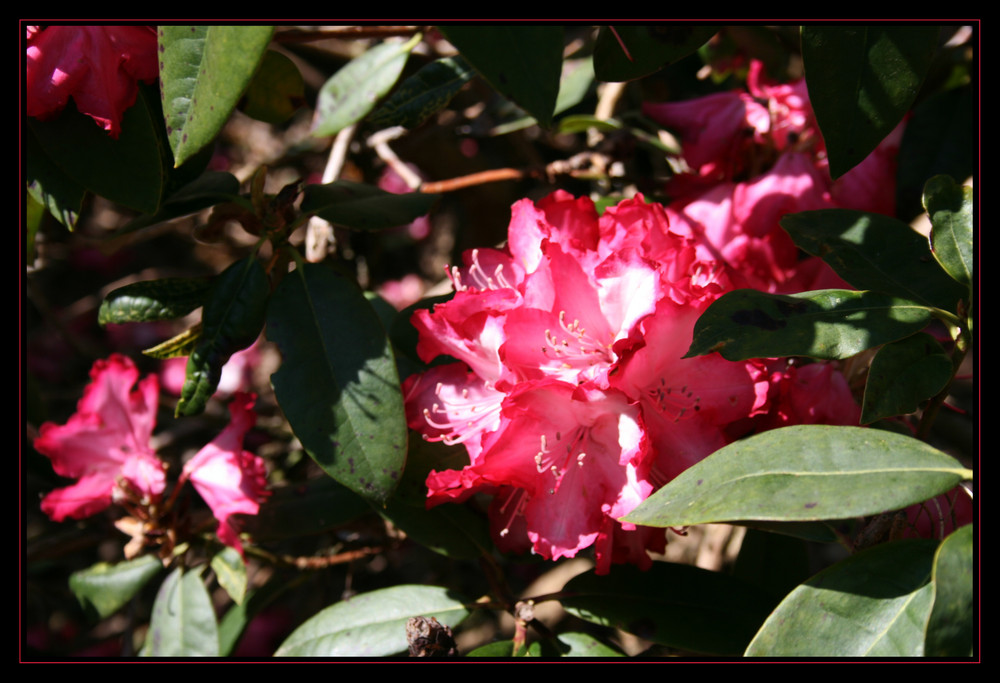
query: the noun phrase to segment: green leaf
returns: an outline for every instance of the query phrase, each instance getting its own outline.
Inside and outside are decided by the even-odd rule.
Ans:
[[[924,187],[923,204],[932,223],[931,246],[935,257],[943,269],[957,282],[971,289],[974,278],[973,236],[974,232],[974,188],[956,184],[949,176],[939,175],[928,180]]]
[[[637,24],[616,25],[612,28],[601,27],[594,49],[595,72],[598,79],[607,82],[620,82],[634,80],[653,73],[695,52],[718,32],[718,26],[700,26],[681,23],[674,24],[665,23],[648,25]]]
[[[570,649],[562,656],[569,657],[593,657],[608,658],[625,656],[619,651],[587,634],[578,632],[559,633],[558,640]]]
[[[742,289],[725,294],[710,305],[695,324],[692,343],[685,357],[692,357],[717,351],[728,360],[792,356],[805,356],[823,359],[845,359],[862,351],[917,333],[931,321],[932,313],[927,306],[873,291],[821,290],[790,295],[774,295],[750,289]]]
[[[230,173],[210,171],[203,174],[163,200],[159,211],[154,214],[140,216],[132,220],[120,229],[118,233],[126,233],[183,216],[191,214],[223,202],[239,201],[239,180]]]
[[[439,59],[424,66],[412,76],[404,80],[392,94],[368,119],[368,123],[371,127],[382,129],[398,125],[410,129],[416,128],[434,114],[444,108],[466,83],[471,79],[475,72],[461,56]]]
[[[185,571],[178,567],[167,578],[161,586],[154,602],[149,629],[141,655],[151,657],[211,657],[219,655],[219,645],[218,630],[214,610],[208,593],[202,581],[200,570]]]
[[[23,126],[23,138],[26,179],[30,196],[47,209],[50,214],[71,231],[75,228],[86,192],[86,186],[74,180],[49,157],[38,142],[31,126]]]
[[[274,655],[280,657],[339,657],[378,657],[401,653],[407,651],[406,623],[409,618],[417,616],[434,617],[443,625],[454,627],[469,614],[463,599],[448,589],[423,585],[401,585],[357,595],[349,599],[329,606],[301,625],[288,637]]]
[[[861,420],[861,424],[869,424],[883,418],[915,412],[922,401],[938,394],[949,382],[953,373],[952,361],[938,342],[932,337],[924,333],[919,333],[910,337],[883,346],[872,360],[865,388]]]
[[[810,100],[828,150],[831,176],[836,179],[864,160],[896,126],[913,104],[930,65],[940,30],[939,26],[898,26],[878,24],[853,26],[811,25],[801,28],[802,54]]]
[[[185,26],[167,25],[158,27],[160,58],[160,76],[163,107],[169,142],[175,158],[175,165],[179,166],[215,139],[250,83],[263,57],[274,30],[273,26]]]
[[[191,356],[201,338],[201,326],[197,325],[181,332],[173,337],[147,349],[143,349],[142,354],[160,360],[165,360],[170,358]]]
[[[255,119],[276,125],[283,124],[305,103],[305,87],[301,73],[293,61],[283,54],[274,50],[267,50],[259,69],[248,87],[242,109],[245,114]]]
[[[927,625],[925,645],[925,655],[932,657],[965,657],[973,655],[975,630],[974,555],[973,525],[966,525],[955,531],[942,541],[935,555],[932,575],[934,588],[933,606]]]
[[[247,588],[247,577],[246,566],[238,551],[231,547],[227,546],[211,558],[210,565],[216,576],[219,584],[236,604],[242,604]]]
[[[683,472],[623,518],[626,522],[657,527],[680,527],[702,523],[751,520],[803,521],[847,518],[881,513],[924,501],[956,486],[969,474],[956,459],[916,439],[883,430],[841,426],[799,425],[767,431],[728,445]]]
[[[140,89],[135,104],[123,112],[121,133],[118,139],[112,138],[89,117],[76,111],[71,103],[56,119],[44,122],[28,117],[27,126],[47,158],[65,174],[58,189],[58,202],[54,196],[56,215],[70,220],[81,187],[105,198],[141,212],[149,213],[157,211],[168,177],[168,152],[161,145],[162,121],[155,102],[148,102],[145,89]],[[50,181],[48,192],[57,192],[56,185]]]
[[[221,376],[221,370],[232,354],[251,345],[259,336],[264,324],[270,290],[268,280],[261,264],[251,255],[232,264],[215,279],[204,304],[202,319],[202,333],[194,350],[189,357],[186,369],[186,377],[176,411],[177,415],[196,415],[202,412],[207,401],[215,391]]]
[[[344,66],[325,83],[319,93],[312,133],[316,136],[333,136],[342,129],[359,121],[372,111],[377,103],[395,84],[402,72],[411,51],[422,37],[418,34],[405,43],[395,42],[385,42],[371,48]]]
[[[328,221],[351,229],[364,230],[378,230],[408,224],[418,217],[426,215],[440,196],[418,192],[399,194],[390,193],[372,185],[341,180],[324,185],[306,185],[301,206],[302,212],[315,214]]]
[[[271,377],[277,398],[293,430],[311,457],[331,476],[365,498],[384,505],[401,477],[406,456],[407,427],[393,351],[380,320],[353,280],[325,266],[302,263],[294,272],[287,275],[272,296],[267,322],[267,338],[277,343],[283,358],[281,368]]]
[[[558,95],[562,70],[563,28],[559,26],[533,25],[491,25],[470,26],[450,25],[438,27],[446,37],[495,90],[514,102],[537,120],[543,128],[551,125]]]
[[[160,572],[163,565],[154,555],[144,555],[135,559],[116,564],[98,563],[87,569],[75,572],[70,576],[69,587],[85,609],[92,608],[101,619],[109,617],[123,606],[154,576]]]
[[[923,628],[931,607],[932,586],[928,583],[936,542],[922,539],[883,544],[859,553],[821,572],[793,591],[769,617],[746,651],[746,656],[788,657],[811,656],[824,657],[897,656],[920,657],[923,653]]]
[[[244,519],[244,527],[258,543],[319,534],[345,524],[363,515],[371,514],[371,507],[365,500],[330,477],[321,477],[290,486],[276,488],[258,514]]]
[[[801,249],[824,260],[843,278],[857,289],[877,291],[953,312],[958,300],[966,294],[965,290],[949,278],[933,260],[926,239],[901,221],[885,216],[844,209],[828,209],[787,215],[779,222]]]
[[[747,528],[740,544],[740,549],[732,572],[734,576],[757,586],[777,601],[784,597],[800,583],[810,576],[809,558],[807,545],[803,540],[780,533],[771,533],[752,528]]]
[[[110,292],[102,302],[98,314],[98,321],[100,325],[175,319],[186,315],[202,305],[211,287],[211,280],[191,278],[164,278],[164,279],[141,281],[120,287]]]
[[[650,641],[699,653],[730,655],[741,653],[775,604],[773,599],[746,583],[725,574],[704,570],[693,566],[668,563],[655,563],[651,569],[644,572],[630,566],[614,566],[607,576],[599,576],[589,573],[576,576],[564,586],[563,607],[573,615],[590,622],[621,629]]]

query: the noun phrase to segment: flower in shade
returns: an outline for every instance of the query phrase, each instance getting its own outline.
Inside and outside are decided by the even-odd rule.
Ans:
[[[57,475],[79,479],[75,484],[52,491],[42,500],[42,509],[52,520],[61,521],[67,518],[81,519],[107,508],[116,494],[148,500],[158,499],[165,487],[165,467],[149,445],[155,423],[158,400],[158,379],[149,375],[132,391],[139,377],[139,371],[128,357],[115,354],[94,364],[90,373],[91,381],[78,404],[76,413],[63,425],[48,423],[42,425],[34,442],[35,449],[50,459]]]
[[[184,466],[180,481],[189,480],[211,509],[218,522],[217,534],[222,541],[243,554],[243,548],[238,535],[238,523],[232,516],[239,514],[258,514],[260,504],[270,493],[266,488],[266,468],[262,459],[243,449],[243,439],[256,422],[256,416],[252,409],[257,396],[238,392],[229,405],[230,422],[214,440],[203,448]]]
[[[119,137],[123,112],[134,104],[138,93],[138,81],[150,82],[158,76],[157,37],[155,29],[149,26],[53,26],[29,26],[27,32],[26,102],[28,115],[41,119],[49,119],[61,111],[72,97],[79,111],[91,117],[114,138]]]

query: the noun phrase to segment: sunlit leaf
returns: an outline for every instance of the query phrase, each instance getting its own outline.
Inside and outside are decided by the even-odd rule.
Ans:
[[[110,292],[102,302],[98,314],[98,321],[100,325],[175,319],[186,315],[203,304],[211,286],[211,280],[197,278],[165,278],[161,279],[141,281],[120,287]]]
[[[163,564],[153,555],[143,555],[133,560],[125,561],[116,564],[98,563],[87,569],[75,572],[70,576],[69,586],[83,607],[93,608],[102,620],[113,614],[126,604],[148,581],[162,570]]]
[[[970,288],[974,280],[974,260],[973,245],[974,223],[974,191],[972,187],[958,185],[949,176],[935,176],[925,183],[923,203],[932,223],[931,242],[934,255],[941,266],[954,280]]]
[[[163,108],[169,142],[175,158],[175,163],[178,167],[215,139],[247,88],[263,57],[274,30],[274,26],[254,25],[205,26],[161,25],[158,29],[160,57],[160,77]]]
[[[973,655],[975,628],[974,558],[974,527],[966,524],[943,540],[935,556],[933,569],[934,601],[927,625],[925,655],[933,657],[964,657]]]
[[[421,585],[400,585],[357,595],[327,607],[297,628],[276,651],[275,657],[336,657],[341,656],[374,657],[398,654],[407,651],[406,624],[409,618],[417,616],[434,617],[445,626],[454,627],[468,615],[464,599],[444,588]]]
[[[692,357],[717,351],[728,360],[793,356],[803,356],[825,359],[845,359],[862,351],[917,333],[931,321],[932,314],[928,307],[875,291],[821,290],[789,295],[775,295],[751,289],[741,289],[727,293],[712,303],[696,322],[692,343],[685,357]]]
[[[201,576],[201,570],[185,571],[178,566],[161,585],[154,603],[145,645],[141,654],[150,657],[213,657],[219,654],[218,628],[212,603]]]
[[[247,576],[246,565],[242,557],[234,548],[228,546],[212,556],[210,566],[215,573],[219,584],[236,604],[242,604],[247,588]]]
[[[851,518],[904,508],[950,490],[970,474],[957,460],[917,439],[878,429],[820,425],[798,425],[767,431],[727,445],[677,476],[622,519],[629,522],[656,527],[681,527],[701,523],[750,520],[798,521]]]

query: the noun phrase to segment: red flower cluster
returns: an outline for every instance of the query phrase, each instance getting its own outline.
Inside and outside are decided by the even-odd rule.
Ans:
[[[42,510],[55,521],[85,518],[105,509],[115,502],[145,507],[157,506],[166,488],[165,465],[149,445],[155,423],[159,386],[157,376],[151,375],[140,381],[136,390],[131,390],[139,378],[139,371],[128,357],[115,354],[106,360],[97,361],[91,371],[91,380],[74,414],[64,425],[43,423],[34,442],[35,450],[50,458],[57,475],[79,479],[75,484],[49,492],[42,501]],[[242,449],[243,438],[255,421],[253,406],[255,398],[252,394],[236,394],[230,406],[231,422],[217,437],[185,465],[179,485],[189,478],[219,522],[219,538],[243,553],[231,519],[232,514],[257,514],[260,502],[266,497],[265,465],[261,459]]]
[[[60,112],[72,96],[79,111],[91,117],[114,138],[119,137],[123,112],[135,103],[138,91],[137,81],[151,82],[158,76],[157,37],[155,28],[148,26],[27,26],[27,56],[26,87],[27,115],[46,120]]]
[[[429,439],[464,444],[471,462],[464,469],[430,473],[427,480],[430,505],[465,499],[477,492],[493,493],[491,517],[496,543],[504,550],[530,549],[547,558],[569,557],[593,545],[599,573],[607,572],[612,561],[650,566],[647,550],[663,551],[664,531],[617,522],[655,490],[704,457],[763,423],[802,418],[816,399],[817,420],[857,421],[858,408],[840,375],[821,371],[799,372],[781,362],[729,362],[716,355],[684,359],[696,320],[709,304],[734,286],[726,263],[700,255],[697,240],[670,225],[664,208],[638,197],[606,210],[599,218],[591,201],[558,191],[535,205],[526,199],[514,205],[506,249],[476,249],[465,254],[464,267],[450,270],[456,293],[450,301],[416,313],[412,319],[420,334],[417,352],[426,362],[444,354],[460,362],[436,366],[404,383],[409,424]],[[780,391],[792,378],[799,380],[789,391]]]

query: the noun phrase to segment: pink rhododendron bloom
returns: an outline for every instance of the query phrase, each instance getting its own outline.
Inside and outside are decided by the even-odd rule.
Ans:
[[[491,526],[499,548],[517,551],[528,549],[547,558],[571,557],[593,546],[601,574],[614,562],[631,562],[647,568],[651,561],[647,551],[662,552],[666,537],[661,529],[642,529],[617,521],[678,473],[750,429],[753,416],[767,412],[769,382],[759,363],[732,363],[716,356],[683,359],[691,340],[694,322],[709,304],[732,287],[723,267],[710,254],[700,255],[695,241],[683,231],[673,231],[664,208],[636,197],[598,215],[591,201],[559,191],[534,204],[526,199],[514,205],[506,248],[470,250],[461,265],[448,271],[457,292],[452,300],[415,313],[412,321],[420,334],[417,352],[427,363],[442,354],[457,360],[408,378],[404,385],[409,425],[429,439],[464,446],[470,459],[462,470],[431,471],[427,479],[429,505],[462,501],[477,493],[492,493]]]
[[[243,548],[238,536],[237,523],[233,516],[239,514],[258,514],[260,504],[270,493],[266,488],[266,468],[262,459],[243,449],[243,439],[256,422],[256,416],[252,409],[257,396],[250,394],[238,393],[229,405],[231,421],[218,436],[185,464],[181,477],[181,482],[189,479],[199,494],[208,504],[219,523],[217,534],[222,541],[243,554]]]
[[[92,118],[115,139],[120,135],[123,112],[135,103],[138,91],[137,81],[151,82],[158,76],[157,39],[155,28],[148,26],[66,26],[29,27],[27,33],[26,101],[28,115],[41,119],[52,118],[65,107],[70,97],[74,99],[77,109]]]
[[[136,494],[148,499],[158,499],[165,487],[164,465],[148,445],[155,423],[158,400],[158,379],[148,375],[133,392],[140,373],[129,358],[117,354],[95,363],[90,373],[91,381],[78,404],[77,411],[63,426],[45,422],[33,444],[37,451],[50,458],[58,475],[78,479],[77,483],[51,492],[42,500],[42,510],[54,520],[61,521],[69,517],[79,519],[92,515],[108,507],[115,493]]]

